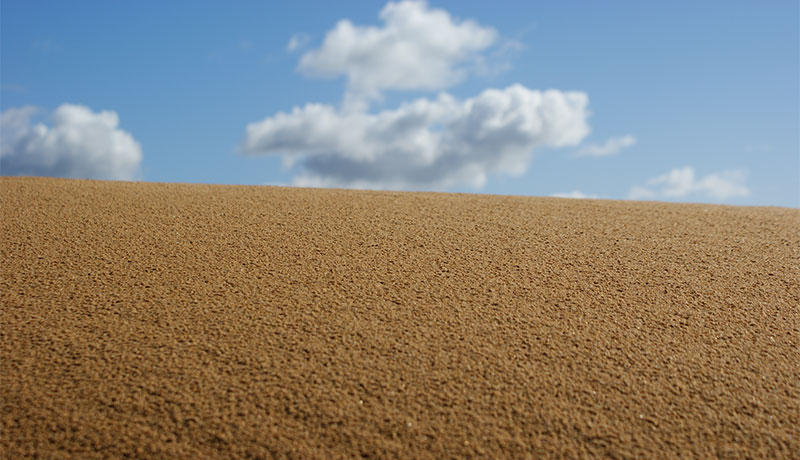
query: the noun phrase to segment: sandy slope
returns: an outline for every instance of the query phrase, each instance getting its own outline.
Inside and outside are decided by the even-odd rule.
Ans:
[[[0,180],[0,452],[6,458],[500,458],[598,457],[625,458],[799,458],[800,446],[800,210],[466,195],[398,193],[4,178]]]

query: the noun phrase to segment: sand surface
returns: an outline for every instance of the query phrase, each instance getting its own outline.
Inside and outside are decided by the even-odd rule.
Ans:
[[[0,184],[0,455],[4,458],[184,458],[188,459],[355,458],[800,458],[800,210],[518,197],[2,178]]]

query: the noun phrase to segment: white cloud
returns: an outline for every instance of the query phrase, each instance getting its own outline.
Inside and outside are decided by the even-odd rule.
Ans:
[[[397,3],[389,2],[378,15],[384,23],[383,27],[354,25],[348,20],[342,20],[327,34],[321,47],[302,56],[298,69],[308,76],[327,77],[346,76],[348,81],[345,106],[363,106],[373,99],[379,99],[383,90],[440,90],[458,83],[466,76],[468,64],[477,62],[478,54],[496,42],[497,34],[493,29],[484,27],[471,20],[456,21],[444,10],[431,8],[423,1],[405,1]]]
[[[371,103],[381,100],[385,91],[440,91],[458,83],[471,73],[488,75],[511,66],[507,61],[524,46],[514,39],[498,43],[498,32],[474,21],[453,18],[447,11],[431,8],[423,1],[389,2],[379,13],[381,25],[361,26],[344,19],[328,31],[320,47],[302,54],[297,69],[307,76],[329,78],[344,76],[348,84],[341,107],[310,103],[286,113],[279,113],[248,125],[241,153],[283,155],[283,167],[299,171],[293,179],[294,185],[383,189],[444,189],[456,186],[482,187],[491,173],[519,175],[527,169],[534,149],[539,146],[558,147],[579,145],[588,133],[588,96],[583,92],[538,91],[516,84],[503,89],[489,89],[472,98],[461,100],[445,93],[404,103],[393,109],[371,111]],[[302,37],[298,35],[290,40],[287,48],[290,52],[301,47]]]
[[[682,168],[676,168],[667,173],[648,180],[647,186],[634,186],[629,193],[629,199],[681,198],[695,196],[719,200],[749,196],[750,191],[746,184],[746,176],[744,172],[739,170],[730,170],[712,173],[698,179],[692,167],[688,166]]]
[[[609,138],[605,143],[600,145],[596,144],[591,144],[587,145],[578,151],[578,155],[600,157],[609,156],[617,154],[622,150],[636,144],[636,137],[627,134],[626,136]]]
[[[492,52],[485,55],[476,55],[474,58],[474,70],[477,75],[488,77],[493,77],[512,69],[512,60],[516,58],[525,49],[525,45],[521,42],[515,39],[505,39],[501,42],[496,44],[493,48]]]
[[[419,99],[392,110],[371,113],[361,110],[338,110],[330,105],[310,104],[248,125],[242,151],[248,154],[283,154],[287,166],[301,166],[302,172],[294,181],[296,185],[368,188],[445,188],[458,185],[480,188],[486,183],[488,173],[522,174],[527,168],[533,149],[538,146],[558,147],[578,145],[588,133],[588,96],[582,92],[534,91],[517,84],[501,90],[489,89],[474,98],[461,101],[443,93],[434,99]]]
[[[655,191],[643,186],[633,186],[628,194],[628,198],[632,200],[649,200],[654,199],[658,196]]]
[[[602,198],[598,195],[594,195],[586,194],[578,190],[574,190],[567,193],[557,193],[551,196],[561,198],[584,199],[595,199]]]
[[[33,124],[31,119],[38,109],[32,107],[12,108],[2,112],[0,116],[0,171],[3,175],[26,175],[125,180],[137,178],[142,155],[139,143],[128,133],[118,128],[118,117],[115,111],[92,112],[87,106],[63,104],[52,113],[52,127],[41,123]]]
[[[304,33],[295,33],[290,39],[287,45],[287,52],[293,52],[304,47],[308,44],[311,38],[310,36]]]

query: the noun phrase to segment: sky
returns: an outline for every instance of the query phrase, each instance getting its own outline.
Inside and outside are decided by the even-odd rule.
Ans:
[[[142,1],[138,2],[2,0],[0,8],[0,174],[167,182],[387,189],[800,207],[800,1],[510,1],[292,2]]]

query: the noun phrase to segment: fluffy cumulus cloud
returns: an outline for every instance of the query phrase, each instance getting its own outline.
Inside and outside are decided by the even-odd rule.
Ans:
[[[729,199],[749,196],[750,191],[746,184],[746,176],[744,172],[739,170],[731,170],[713,173],[697,178],[693,167],[687,166],[683,168],[676,168],[665,174],[653,178],[648,181],[646,186],[637,186],[632,188],[629,194],[629,199],[649,199],[699,197],[723,201]]]
[[[344,19],[327,33],[321,46],[302,55],[298,69],[309,77],[346,77],[347,86],[341,107],[310,103],[248,125],[241,149],[244,154],[255,155],[268,154],[283,155],[284,166],[300,171],[293,179],[294,185],[383,189],[445,189],[457,186],[482,187],[491,173],[521,174],[526,170],[534,148],[541,146],[558,147],[578,145],[588,133],[588,96],[582,92],[538,91],[516,84],[503,89],[488,89],[473,98],[458,99],[444,92],[432,97],[406,102],[395,108],[375,111],[369,107],[387,91],[441,91],[461,81],[470,71],[480,73],[486,70],[486,57],[482,54],[498,41],[498,32],[473,21],[456,19],[444,10],[431,8],[423,1],[390,2],[380,11],[381,26],[358,26]]]
[[[119,120],[117,114],[112,111],[94,112],[86,106],[63,104],[53,112],[51,127],[41,123],[33,123],[32,119],[38,110],[32,107],[12,108],[5,111],[0,115],[0,173],[4,175],[25,175],[124,180],[137,178],[142,155],[140,145],[130,134],[118,128]]]
[[[517,175],[525,172],[533,148],[538,146],[559,147],[577,145],[590,132],[586,122],[588,97],[582,92],[536,91],[516,84],[504,89],[489,89],[474,98],[460,100],[443,93],[434,99],[419,99],[396,108],[375,113],[364,111],[340,110],[328,105],[310,104],[287,113],[280,113],[248,126],[243,151],[248,154],[284,154],[288,165],[301,165],[303,173],[295,179],[295,185],[370,188],[445,188],[458,185],[480,188],[486,183],[488,173],[497,172]]]
[[[585,146],[578,151],[578,155],[600,157],[615,155],[624,149],[634,145],[636,142],[636,138],[630,135],[625,135],[627,136],[609,138],[604,144],[589,144]]]
[[[357,26],[343,19],[327,34],[321,47],[304,54],[300,60],[299,70],[306,75],[320,77],[346,76],[348,83],[345,105],[360,105],[371,99],[379,98],[383,90],[441,90],[461,81],[466,75],[468,66],[479,61],[479,53],[492,45],[497,40],[497,33],[491,28],[483,27],[471,20],[455,21],[448,12],[430,7],[423,1],[406,1],[397,3],[388,3],[379,14],[384,26]]]

